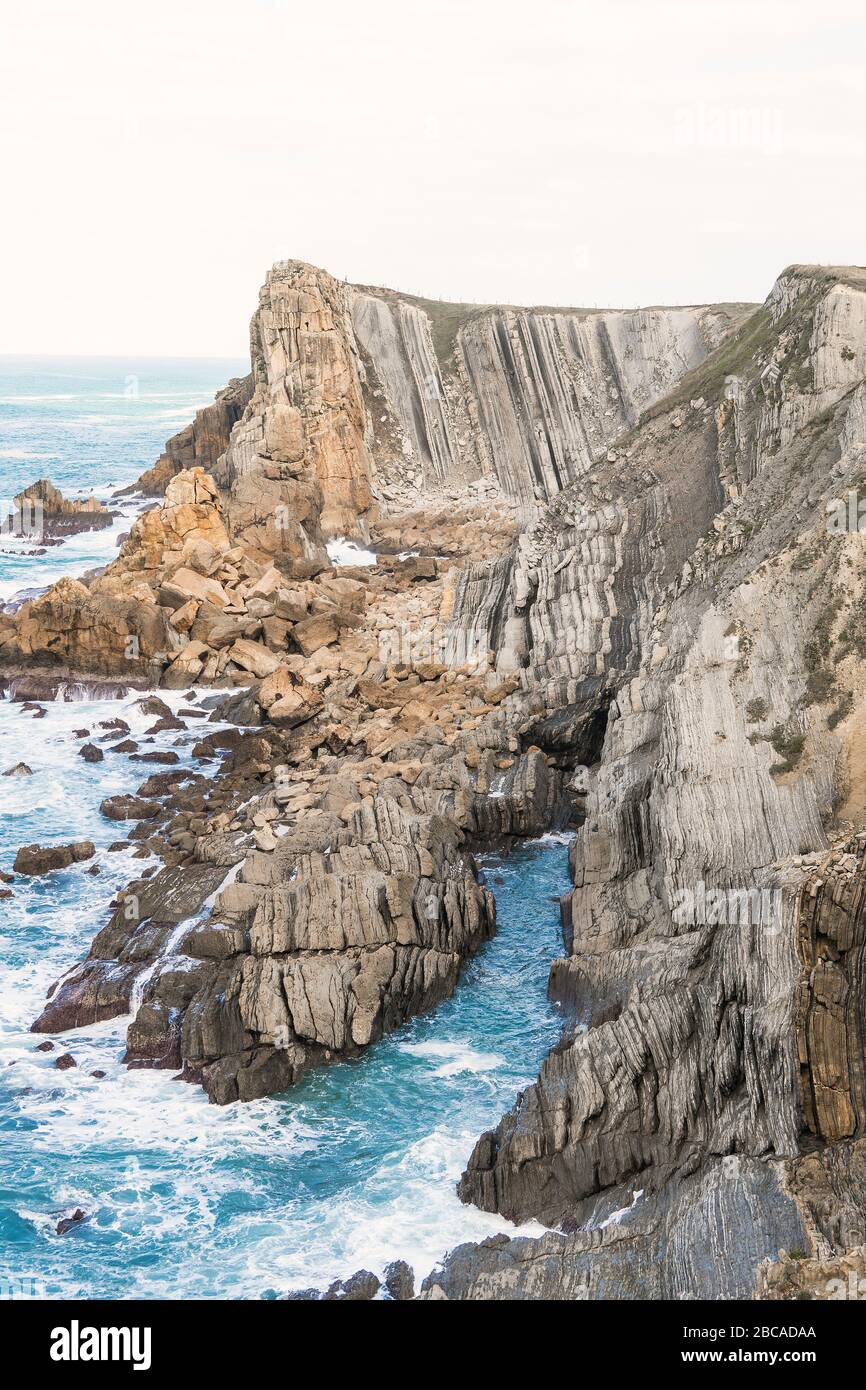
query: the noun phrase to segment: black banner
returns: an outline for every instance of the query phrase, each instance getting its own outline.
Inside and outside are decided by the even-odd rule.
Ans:
[[[484,1339],[473,1347],[490,1366],[514,1370],[513,1355],[519,1339],[524,1355],[539,1354],[538,1378],[592,1375],[599,1365],[614,1371],[700,1379],[707,1373],[756,1368],[773,1379],[804,1367],[825,1376],[850,1364],[852,1337],[858,1339],[864,1325],[858,1298],[841,1297],[824,1302],[664,1303],[512,1303],[472,1302],[443,1307],[439,1301],[401,1313],[398,1308],[333,1309],[322,1304],[290,1301],[76,1302],[17,1299],[0,1304],[4,1342],[17,1347],[24,1366],[61,1383],[71,1377],[91,1378],[102,1373],[171,1376],[186,1372],[249,1376],[253,1368],[276,1357],[287,1368],[299,1353],[284,1339],[313,1336],[303,1347],[304,1363],[321,1356],[323,1371],[332,1379],[341,1354],[362,1365],[366,1339],[413,1329],[425,1337],[425,1369],[429,1375],[431,1349],[438,1349],[450,1377],[456,1371],[454,1336]]]

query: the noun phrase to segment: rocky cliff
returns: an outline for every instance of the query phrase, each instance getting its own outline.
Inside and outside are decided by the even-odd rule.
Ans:
[[[863,1031],[857,1017],[862,841],[849,835],[863,819],[858,726],[866,650],[860,636],[862,561],[857,531],[827,531],[835,502],[863,485],[864,276],[796,268],[783,275],[759,311],[592,473],[593,501],[563,492],[534,533],[538,580],[530,624],[555,631],[563,593],[606,592],[608,601],[587,641],[579,618],[571,653],[532,643],[521,700],[566,713],[572,732],[588,703],[608,702],[604,738],[595,760],[586,746],[579,781],[587,812],[573,850],[574,892],[564,906],[565,957],[552,967],[551,988],[571,1012],[573,1033],[495,1132],[480,1139],[460,1185],[463,1198],[510,1215],[587,1228],[602,1195],[630,1212],[607,1238],[622,1252],[648,1241],[662,1297],[716,1292],[718,1277],[670,1267],[667,1241],[685,1221],[717,1259],[728,1248],[727,1285],[747,1293],[754,1283],[755,1251],[740,1239],[726,1204],[772,1216],[760,1255],[773,1259],[805,1214],[789,1177],[814,1146],[859,1139]],[[511,1250],[481,1260],[514,1271]],[[817,1233],[826,1241],[833,1218],[824,1211]],[[833,1160],[845,1164],[860,1151],[847,1145]],[[591,1263],[605,1286],[607,1254]],[[550,569],[558,574],[555,594],[544,581]],[[862,1244],[862,1222],[845,1239]]]
[[[216,779],[149,779],[140,791],[138,840],[166,862],[158,877],[131,887],[84,962],[63,979],[34,1027],[51,1031],[132,1009],[129,1064],[178,1067],[220,1103],[286,1088],[309,1067],[356,1052],[453,990],[461,964],[494,928],[492,904],[476,882],[471,850],[560,824],[574,827],[573,892],[563,901],[563,956],[551,966],[551,990],[568,1020],[562,1043],[496,1130],[479,1138],[460,1185],[461,1198],[516,1219],[536,1217],[552,1229],[539,1241],[500,1239],[460,1250],[427,1282],[422,1297],[739,1297],[789,1284],[786,1250],[832,1265],[866,1240],[856,1201],[866,1109],[861,1015],[864,759],[859,722],[865,653],[856,496],[866,477],[866,275],[855,269],[789,268],[763,305],[599,312],[450,305],[345,284],[295,261],[270,272],[251,329],[252,377],[229,388],[144,481],[163,503],[139,519],[113,566],[82,584],[65,581],[0,622],[0,659],[11,672],[97,671],[179,688],[206,683],[238,686],[198,754],[223,761]],[[375,566],[332,566],[326,548],[333,537],[354,537],[378,552]]]

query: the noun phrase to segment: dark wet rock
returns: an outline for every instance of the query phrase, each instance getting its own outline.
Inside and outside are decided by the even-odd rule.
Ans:
[[[55,846],[42,846],[35,844],[21,847],[16,856],[14,868],[17,873],[29,876],[38,876],[54,870],[65,868],[93,857],[96,849],[91,841],[83,841],[71,844]]]
[[[241,726],[258,726],[262,724],[262,712],[256,697],[260,685],[256,683],[249,687],[240,690],[235,694],[224,697],[213,709],[209,717],[210,722],[226,722]]]
[[[168,732],[183,730],[187,727],[182,720],[171,714],[160,718],[144,732],[148,735],[153,735]]]
[[[384,1271],[384,1284],[387,1291],[393,1301],[411,1301],[414,1297],[414,1274],[412,1269],[404,1260],[398,1260],[388,1264]]]
[[[103,1079],[107,1074],[104,1070],[100,1069],[96,1069],[90,1072],[91,1077],[98,1079]]]
[[[148,820],[153,819],[160,814],[160,808],[158,803],[127,795],[118,795],[113,797],[107,798],[100,803],[100,811],[107,818],[115,821],[138,820]]]
[[[134,740],[126,739],[117,744],[111,746],[110,751],[124,754],[138,752],[138,745]]]
[[[4,888],[0,890],[0,899],[5,900],[14,897],[13,891],[8,889]]]
[[[111,719],[99,722],[99,727],[105,730],[124,734],[128,734],[131,732],[129,724],[122,719],[118,718]]]
[[[172,718],[172,712],[168,704],[158,696],[150,695],[137,700],[135,704],[145,715]]]
[[[42,536],[54,540],[62,540],[87,531],[104,529],[111,526],[116,514],[108,509],[103,503],[91,495],[84,499],[78,498],[67,499],[49,479],[40,479],[26,488],[13,499],[20,509],[29,504],[37,504],[41,510]]]
[[[92,876],[98,876],[101,874],[101,870],[98,865],[94,864],[86,872]]]
[[[344,1281],[334,1281],[324,1293],[314,1289],[307,1289],[286,1295],[287,1299],[294,1301],[300,1300],[343,1301],[373,1301],[381,1286],[379,1279],[371,1271],[360,1270]]]
[[[153,774],[138,788],[137,795],[146,799],[164,797],[177,790],[184,782],[195,781],[199,780],[196,774],[186,770],[178,770]]]
[[[131,761],[144,763],[166,765],[168,766],[177,764],[180,760],[179,755],[171,751],[153,751],[146,753],[137,753],[132,755]]]
[[[76,1208],[71,1216],[61,1219],[57,1224],[55,1230],[56,1234],[61,1235],[66,1233],[82,1223],[87,1219],[86,1213],[80,1208]]]
[[[376,1275],[367,1270],[360,1270],[342,1283],[342,1299],[349,1301],[366,1301],[374,1299],[380,1288],[380,1282]]]
[[[4,777],[21,776],[33,776],[32,770],[25,762],[20,762],[8,769],[2,774]]]
[[[133,983],[140,967],[133,963],[122,965],[114,963],[112,969],[107,969],[104,961],[87,958],[72,974],[53,986],[43,1011],[31,1026],[31,1033],[61,1032],[124,1015],[129,1012],[129,1004]]]
[[[42,1052],[48,1052],[53,1050],[55,1046],[54,1041],[46,1040],[37,1045],[35,1050]]]
[[[77,1062],[71,1053],[64,1053],[55,1059],[55,1067],[60,1070],[65,1070],[77,1067]]]
[[[78,755],[88,762],[93,763],[98,763],[104,761],[104,751],[92,743],[86,742],[79,750]]]
[[[0,882],[5,883],[9,883],[14,882],[14,875],[8,873],[4,871],[0,871]]]
[[[157,1001],[148,1001],[141,1006],[127,1032],[127,1046],[122,1061],[131,1069],[163,1069],[178,1070],[182,1067],[181,1044],[181,1017],[178,1009],[171,1009]]]
[[[73,737],[78,739],[89,738],[90,733],[89,729],[78,729],[73,731]]]

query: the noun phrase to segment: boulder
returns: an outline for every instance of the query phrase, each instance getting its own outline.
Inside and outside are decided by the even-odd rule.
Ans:
[[[96,849],[90,840],[63,845],[53,846],[43,846],[33,844],[19,848],[14,864],[15,872],[29,876],[38,876],[59,869],[67,868],[76,863],[82,862],[93,857]]]
[[[224,608],[230,601],[228,593],[219,582],[190,568],[181,566],[161,585],[158,596],[160,603],[177,610],[183,607],[191,600],[202,602],[206,601],[220,608]]]
[[[323,697],[309,686],[300,685],[294,687],[274,701],[268,710],[268,717],[271,723],[278,728],[291,728],[303,723],[314,717],[323,707]]]
[[[229,652],[230,659],[243,669],[260,678],[267,677],[277,670],[280,664],[278,658],[270,651],[261,644],[245,639],[240,639],[234,643]]]
[[[393,1301],[411,1301],[414,1297],[414,1276],[412,1268],[403,1260],[397,1260],[386,1265],[384,1272],[384,1284],[387,1291]]]
[[[288,669],[284,666],[280,666],[264,679],[258,691],[258,701],[262,708],[267,711],[275,704],[278,699],[291,693],[296,683]]]
[[[128,795],[117,795],[103,800],[100,805],[100,811],[104,816],[113,821],[142,820],[153,819],[160,814],[159,802],[147,801],[137,797]]]
[[[333,616],[329,614],[319,614],[296,624],[292,633],[292,638],[305,657],[310,657],[321,648],[337,641],[339,634],[338,626]]]

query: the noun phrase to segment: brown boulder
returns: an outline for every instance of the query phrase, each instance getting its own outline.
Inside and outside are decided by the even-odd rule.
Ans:
[[[59,869],[63,869],[93,857],[96,849],[91,841],[84,841],[65,845],[51,846],[42,846],[35,844],[22,847],[18,850],[14,864],[15,872],[29,876],[38,876]]]
[[[280,664],[276,656],[261,644],[253,642],[247,639],[238,639],[231,648],[229,654],[230,659],[245,670],[260,678],[269,676],[276,671]]]
[[[307,619],[295,625],[292,634],[292,638],[304,656],[309,657],[321,648],[337,641],[339,634],[336,620],[329,614],[321,614]]]
[[[128,795],[119,795],[103,800],[100,805],[100,812],[109,819],[115,821],[154,819],[159,813],[161,808],[157,802],[147,801],[137,797]]]
[[[271,723],[279,728],[292,728],[314,717],[322,708],[324,703],[321,695],[308,686],[301,685],[293,688],[274,702],[268,710],[268,717]]]

